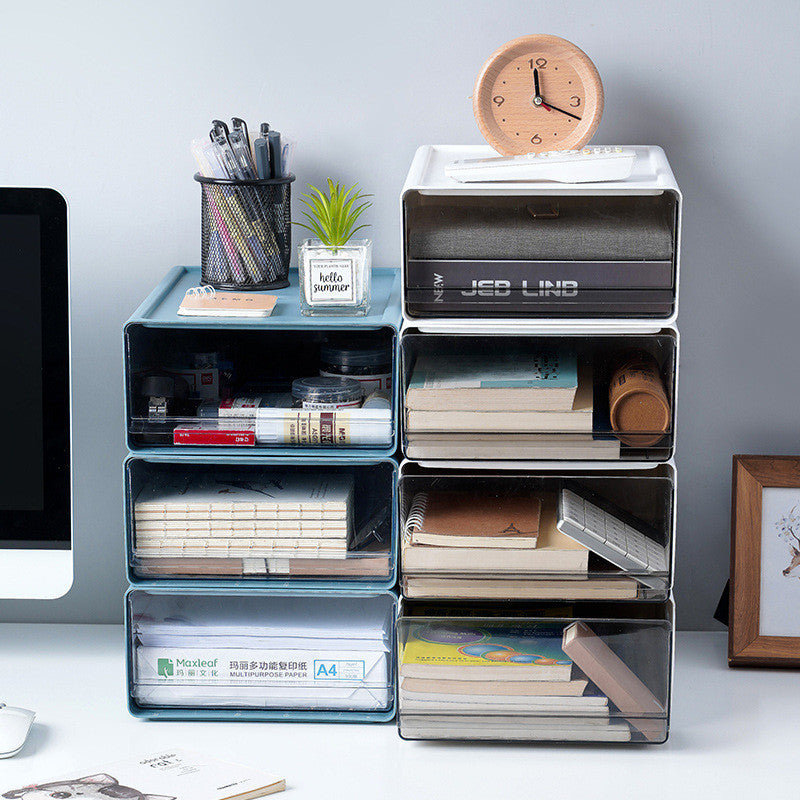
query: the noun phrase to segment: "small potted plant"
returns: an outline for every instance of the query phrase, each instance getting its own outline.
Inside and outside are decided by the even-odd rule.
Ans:
[[[354,234],[368,225],[356,225],[364,211],[372,205],[355,185],[347,189],[328,178],[327,193],[309,184],[309,191],[299,198],[306,207],[303,213],[308,223],[295,222],[314,234],[314,238],[304,240],[299,247],[299,261],[302,315],[367,315],[370,306],[371,260],[372,241],[368,239],[353,239]]]

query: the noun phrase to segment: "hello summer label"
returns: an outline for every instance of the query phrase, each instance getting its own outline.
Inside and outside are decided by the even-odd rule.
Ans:
[[[325,303],[346,304],[355,304],[356,300],[355,283],[355,263],[353,259],[347,258],[340,259],[310,259],[309,264],[310,290],[308,299],[311,304]]]

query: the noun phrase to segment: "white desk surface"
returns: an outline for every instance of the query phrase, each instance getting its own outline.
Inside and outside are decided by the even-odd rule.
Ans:
[[[35,710],[38,716],[26,748],[16,757],[0,762],[0,794],[36,781],[63,776],[164,747],[183,746],[258,766],[287,777],[287,799],[468,800],[531,798],[598,800],[605,798],[776,798],[797,797],[800,774],[800,675],[791,671],[728,670],[725,659],[726,636],[719,633],[679,633],[671,737],[663,746],[628,746],[482,745],[402,741],[393,724],[197,723],[148,722],[131,718],[126,710],[122,627],[112,626],[20,625],[0,624],[0,699]]]

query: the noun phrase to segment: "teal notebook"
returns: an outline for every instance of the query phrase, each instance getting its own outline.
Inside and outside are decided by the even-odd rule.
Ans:
[[[577,359],[573,353],[555,351],[535,354],[471,354],[444,356],[425,355],[417,360],[409,384],[410,389],[494,388],[505,389],[521,388],[526,389],[577,389],[578,378]]]

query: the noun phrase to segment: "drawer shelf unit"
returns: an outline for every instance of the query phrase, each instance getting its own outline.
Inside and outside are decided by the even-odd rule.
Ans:
[[[532,332],[520,324],[516,332],[469,331],[463,328],[449,331],[423,331],[414,326],[404,325],[401,337],[401,397],[406,398],[414,367],[420,357],[432,356],[467,365],[470,357],[484,357],[500,353],[514,353],[524,358],[543,352],[569,351],[577,357],[580,383],[584,378],[592,383],[591,424],[589,429],[574,430],[567,428],[531,428],[531,440],[527,445],[522,437],[512,441],[506,436],[485,453],[463,442],[425,427],[424,418],[404,402],[402,417],[403,444],[407,458],[434,465],[437,461],[472,459],[497,462],[514,460],[537,461],[563,460],[578,461],[666,462],[673,456],[678,382],[679,336],[676,328],[665,328],[655,332],[628,331],[608,333],[598,329],[576,333],[556,332],[541,327]],[[670,422],[661,432],[641,429],[616,431],[611,426],[609,407],[609,385],[615,362],[631,351],[643,351],[655,358],[670,407]],[[481,433],[464,429],[463,434]],[[539,437],[549,439],[540,446]]]
[[[397,597],[389,590],[296,590],[168,587],[131,587],[126,597],[126,656],[129,711],[135,716],[152,720],[381,722],[393,719],[395,711],[394,670]],[[276,637],[276,628],[305,630],[305,636]]]
[[[398,726],[402,738],[548,742],[665,742],[669,733],[674,630],[672,594],[675,551],[677,474],[674,462],[680,358],[679,309],[682,196],[663,149],[637,145],[633,172],[627,180],[580,184],[533,182],[461,183],[445,176],[445,167],[454,160],[491,158],[498,155],[487,146],[429,145],[417,149],[400,196],[403,329],[400,348],[401,445],[403,452],[399,490],[401,614],[398,625]],[[577,389],[571,410],[553,401],[558,418],[517,401],[513,415],[504,398],[471,397],[460,401],[445,393],[408,392],[417,359],[427,357],[413,388],[436,387],[440,370],[462,377],[470,358],[481,364],[506,353],[550,366],[554,352],[577,361]],[[419,525],[439,492],[457,497],[439,501],[439,508],[480,515],[458,492],[502,509],[505,497],[541,502],[538,532],[529,553],[503,542],[471,553]],[[533,641],[542,632],[553,638],[555,658],[571,662],[588,695],[564,701],[557,686],[546,692],[524,665],[541,656]],[[443,653],[426,664],[425,647],[452,644],[483,658],[480,682],[463,656]],[[568,540],[583,551],[561,559],[536,553],[548,536],[566,551]],[[514,642],[529,634],[529,649],[513,654]],[[516,686],[512,670],[502,675],[504,662],[518,662]],[[489,375],[485,387],[506,377]]]
[[[195,449],[193,445],[176,445],[176,430],[190,430],[203,420],[202,399],[219,400],[220,382],[234,395],[287,395],[293,379],[319,375],[323,344],[343,340],[385,347],[391,353],[392,373],[396,378],[399,328],[399,277],[396,269],[374,269],[372,311],[365,317],[305,317],[300,314],[296,270],[290,271],[290,288],[275,291],[279,299],[270,317],[262,319],[217,318],[182,316],[176,313],[187,289],[200,284],[200,268],[175,267],[124,325],[124,368],[127,445],[132,452],[158,452]],[[247,450],[270,456],[313,456],[328,454],[392,455],[396,449],[398,397],[394,379],[387,422],[365,438],[365,444],[319,445],[273,443],[275,438],[292,440],[292,434],[278,425],[276,433],[253,423],[255,443],[215,447],[216,452],[235,455]],[[149,398],[159,385],[152,380],[176,375],[190,382],[189,396],[153,410]],[[358,418],[365,410],[353,409],[349,414]]]
[[[393,588],[397,578],[397,462],[387,457],[379,459],[306,459],[204,456],[188,455],[131,455],[124,464],[125,520],[128,581],[133,585],[157,585],[166,583],[194,586],[285,588]],[[178,493],[193,483],[217,485],[222,493],[229,487],[265,487],[265,491],[308,479],[313,494],[321,493],[327,485],[352,484],[352,506],[340,526],[341,514],[328,514],[336,519],[320,522],[320,511],[297,508],[265,510],[256,513],[220,511],[209,521],[208,503],[196,503],[193,511],[167,511],[164,507],[137,512],[138,501],[155,487],[174,487]],[[187,525],[204,550],[189,554],[181,537],[184,533]],[[273,551],[265,552],[263,538],[277,537],[268,542]],[[177,549],[169,555],[162,554],[171,543]],[[171,533],[177,528],[178,544],[171,542]],[[333,551],[324,551],[333,534]],[[340,532],[344,525],[347,531],[346,540]],[[155,546],[158,556],[149,551]]]
[[[504,606],[501,613],[477,606],[417,603],[403,600],[398,625],[398,727],[401,738],[420,739],[663,744],[668,738],[674,653],[674,611],[671,601],[656,603],[647,602],[579,603],[560,605],[526,603]]]
[[[279,298],[269,318],[182,317],[177,310],[187,290],[201,283],[199,267],[174,267],[133,314],[123,329],[126,459],[123,468],[126,556],[129,587],[125,600],[129,711],[148,720],[198,720],[379,722],[394,719],[397,594],[397,472],[400,285],[398,269],[374,269],[371,312],[363,317],[307,317],[300,314],[297,270],[289,270],[290,287],[268,292]],[[361,380],[363,395],[387,385],[390,408],[369,417],[379,421],[357,445],[352,428],[340,427],[344,439],[293,443],[285,427],[286,445],[261,437],[261,416],[250,410],[231,415],[228,404],[235,397],[263,399],[279,392],[281,404],[260,403],[269,411],[290,406],[285,400],[293,378],[318,376],[325,367],[323,346],[330,352],[367,349],[387,357]],[[181,443],[176,428],[251,430],[247,444]],[[351,420],[365,409],[352,408],[337,416],[337,426]],[[170,379],[183,390],[168,395]],[[295,409],[325,415],[330,410]]]
[[[593,465],[576,468],[568,464],[559,469],[521,468],[506,471],[486,469],[461,462],[430,469],[409,460],[400,465],[398,500],[400,524],[401,591],[406,599],[454,601],[539,601],[627,599],[667,600],[673,584],[676,476],[673,463],[611,470]],[[509,498],[528,498],[531,506],[540,509],[537,546],[468,552],[416,543],[413,536],[415,523],[424,529],[424,510],[433,507],[437,498],[457,498],[457,507],[470,509],[470,498],[477,495],[491,510],[500,510]],[[664,562],[656,569],[614,565],[560,531],[565,528],[561,504],[564,491],[573,491],[630,524],[664,552]]]
[[[487,146],[430,145],[418,148],[401,194],[403,297],[403,317],[426,329],[449,330],[453,324],[491,331],[511,318],[575,330],[601,320],[604,325],[660,327],[674,323],[678,312],[681,194],[662,148],[634,147],[637,157],[632,175],[624,181],[578,184],[535,182],[460,183],[444,175],[446,164],[458,159],[490,158],[497,155]]]

